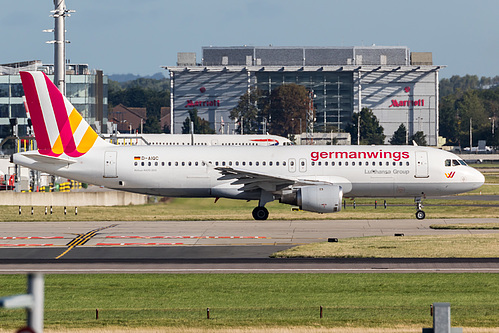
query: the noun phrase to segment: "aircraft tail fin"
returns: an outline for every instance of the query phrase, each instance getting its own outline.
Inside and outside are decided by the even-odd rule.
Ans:
[[[20,72],[22,82],[26,98],[26,107],[31,117],[39,152],[44,155],[56,157],[65,154],[71,157],[78,157],[83,155],[96,145],[107,144],[97,134],[83,118],[74,107],[43,72],[37,71],[31,72]]]

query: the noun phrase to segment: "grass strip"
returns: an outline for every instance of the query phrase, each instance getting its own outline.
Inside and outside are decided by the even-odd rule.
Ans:
[[[430,225],[431,230],[432,229],[437,229],[462,230],[498,230],[499,228],[499,223],[476,223],[472,224],[466,223],[464,224],[448,224],[434,225]]]
[[[325,242],[308,244],[295,247],[272,254],[272,257],[285,258],[307,257],[318,258],[474,258],[478,257],[487,258],[499,258],[499,232],[490,234],[468,234],[437,236],[406,236],[402,237],[390,236],[378,236],[340,239],[339,242]]]
[[[216,203],[211,198],[176,198],[167,203],[151,204],[131,206],[122,206],[104,207],[100,206],[78,207],[78,215],[74,215],[74,207],[67,207],[68,214],[64,215],[63,207],[53,207],[54,213],[45,215],[45,207],[34,207],[34,214],[31,216],[31,207],[22,207],[22,214],[19,215],[18,206],[1,206],[0,222],[23,221],[48,221],[52,222],[63,221],[150,221],[179,220],[183,221],[194,220],[252,220],[251,213],[257,202],[248,202],[239,200],[221,199]],[[388,207],[384,210],[382,198],[377,200],[378,204],[375,210],[375,199],[356,199],[356,209],[353,208],[353,200],[346,199],[346,208],[339,213],[323,214],[302,211],[292,212],[290,206],[273,202],[266,205],[270,212],[269,219],[280,220],[296,220],[309,219],[314,220],[359,219],[413,219],[415,212],[414,199],[387,199]],[[462,209],[456,209],[456,205],[471,205],[466,208],[466,218],[498,218],[498,207],[496,201],[435,200],[424,200],[425,210],[427,218],[463,218]]]
[[[49,329],[122,327],[127,328],[187,327],[207,329],[266,327],[272,328],[307,327],[370,327],[374,328],[407,326],[432,327],[432,318],[429,314],[429,305],[435,302],[450,302],[452,311],[452,327],[499,327],[497,312],[499,305],[499,275],[482,273],[468,274],[421,274],[193,274],[187,275],[177,274],[47,275],[45,283],[45,327]],[[25,293],[26,277],[21,275],[1,275],[0,280],[0,296]],[[25,310],[0,309],[0,320],[3,329],[14,329],[22,326],[25,319]],[[319,306],[323,306],[324,318],[319,318]],[[210,320],[206,319],[206,310],[210,307]],[[99,309],[99,319],[95,320],[95,309]]]

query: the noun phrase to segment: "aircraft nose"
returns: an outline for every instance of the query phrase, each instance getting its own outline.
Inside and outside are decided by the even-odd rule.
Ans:
[[[481,187],[484,183],[485,182],[485,178],[483,174],[479,171],[475,169],[472,169],[471,176],[470,174],[469,180],[473,185],[474,189]]]

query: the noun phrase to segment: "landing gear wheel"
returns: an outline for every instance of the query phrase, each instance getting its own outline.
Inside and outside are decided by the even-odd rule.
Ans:
[[[253,211],[252,212],[253,218],[256,220],[265,220],[268,218],[269,214],[268,210],[264,207],[255,207]]]
[[[425,212],[421,210],[418,210],[416,213],[416,218],[419,220],[423,220],[425,217]]]

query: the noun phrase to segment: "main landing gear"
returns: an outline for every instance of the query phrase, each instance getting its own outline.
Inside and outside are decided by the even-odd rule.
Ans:
[[[423,207],[422,202],[422,198],[420,197],[416,197],[415,200],[416,206],[416,210],[417,210],[415,215],[418,220],[423,220],[425,217],[425,213],[422,209]]]
[[[264,207],[266,203],[270,202],[274,200],[274,198],[273,194],[267,191],[263,190],[261,190],[259,203],[257,207],[256,206],[252,212],[252,215],[255,220],[267,220],[267,219],[269,215],[269,211]]]
[[[269,215],[269,211],[264,207],[262,207],[258,206],[257,208],[256,206],[252,212],[252,215],[255,220],[265,220],[267,219]]]

